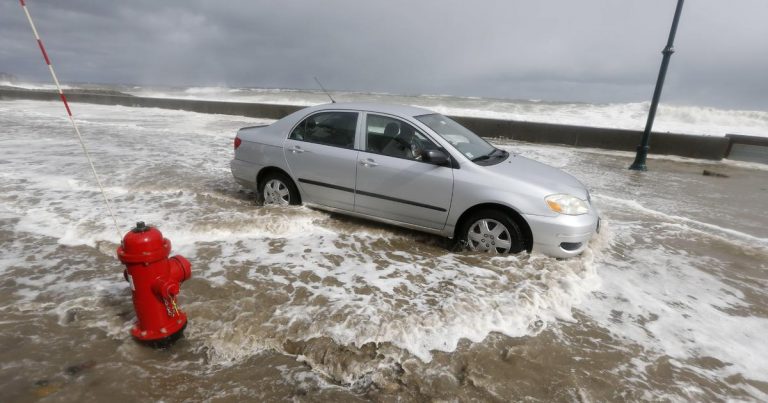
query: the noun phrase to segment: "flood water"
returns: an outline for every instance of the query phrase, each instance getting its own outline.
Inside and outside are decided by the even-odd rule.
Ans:
[[[768,217],[768,168],[760,165],[651,157],[647,173],[627,171],[632,154],[498,141],[498,146],[569,171],[589,186],[604,220],[601,231],[581,258],[560,261],[539,255],[499,257],[450,252],[441,238],[300,207],[259,208],[252,195],[235,184],[228,169],[234,133],[238,127],[269,122],[264,120],[166,110],[80,104],[72,105],[124,232],[140,219],[157,226],[173,243],[174,251],[192,261],[193,278],[183,284],[180,303],[191,319],[184,338],[168,350],[153,350],[134,343],[128,334],[134,318],[129,287],[114,252],[119,241],[60,103],[35,101],[0,101],[0,388],[3,401],[115,401],[134,400],[457,401],[768,400]],[[702,176],[705,169],[729,176]]]

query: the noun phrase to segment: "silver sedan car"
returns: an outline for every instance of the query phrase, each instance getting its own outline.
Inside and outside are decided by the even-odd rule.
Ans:
[[[247,127],[239,130],[234,140],[235,155],[231,163],[232,174],[239,184],[256,192],[265,204],[304,204],[326,210],[369,219],[452,238],[471,250],[498,254],[537,251],[555,257],[571,257],[582,253],[599,226],[599,218],[585,186],[574,177],[558,169],[497,148],[453,120],[428,110],[407,106],[360,103],[333,103],[303,109],[266,126]]]

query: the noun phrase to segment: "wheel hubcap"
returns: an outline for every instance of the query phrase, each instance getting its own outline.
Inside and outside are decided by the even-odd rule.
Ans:
[[[286,205],[290,204],[290,192],[286,185],[281,181],[277,179],[272,179],[265,184],[263,192],[264,199],[264,203],[270,205]]]
[[[471,225],[467,234],[467,240],[470,250],[484,252],[489,252],[493,254],[501,254],[508,253],[512,245],[512,240],[508,230],[501,222],[491,219],[481,219]]]

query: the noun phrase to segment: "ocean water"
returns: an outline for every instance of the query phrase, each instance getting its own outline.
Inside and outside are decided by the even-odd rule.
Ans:
[[[426,108],[448,115],[476,117],[636,130],[644,130],[650,102],[612,103],[601,103],[557,102],[538,100],[511,100],[470,97],[458,97],[447,95],[401,95],[381,93],[366,93],[343,91],[332,91],[333,97],[339,102],[370,101],[412,105]],[[653,131],[660,132],[721,136],[728,134],[752,135],[764,137],[768,136],[768,111],[752,110],[733,110],[702,106],[669,104],[662,100],[658,108]],[[158,87],[85,85],[79,87],[117,90],[137,96],[298,105],[310,106],[329,102],[329,98],[322,92],[302,90],[215,87],[163,88]],[[0,85],[11,85],[34,89],[54,89],[50,84],[14,84],[0,82]]]
[[[426,108],[448,115],[476,117],[611,128],[643,130],[647,119],[650,102],[616,103],[597,104],[572,102],[553,102],[537,100],[509,100],[472,97],[457,97],[446,95],[415,95],[411,96],[377,93],[332,92],[332,96],[339,102],[370,101],[412,105]],[[708,107],[660,103],[654,125],[654,131],[661,132],[723,136],[728,133],[768,137],[768,111],[744,110],[731,110]],[[237,88],[219,87],[199,87],[172,89],[164,89],[135,87],[127,90],[130,94],[153,97],[197,99],[300,105],[312,105],[330,102],[324,93],[299,90]]]
[[[571,172],[589,186],[604,221],[603,229],[579,259],[557,260],[536,254],[496,257],[449,251],[446,239],[301,207],[275,208],[257,206],[254,196],[234,183],[228,168],[234,133],[239,127],[263,123],[269,120],[148,108],[73,104],[73,109],[124,231],[140,220],[156,225],[193,264],[193,278],[183,284],[180,302],[191,318],[186,337],[169,350],[154,351],[134,343],[128,333],[134,318],[128,286],[114,252],[119,241],[59,102],[0,101],[0,378],[0,388],[8,401],[137,400],[217,400],[376,401],[473,400],[486,401],[725,400],[768,401],[768,250],[768,222],[761,208],[768,195],[768,169],[751,164],[650,157],[648,173],[629,172],[630,153],[504,142],[496,145]],[[725,178],[701,175],[704,169],[729,175]]]

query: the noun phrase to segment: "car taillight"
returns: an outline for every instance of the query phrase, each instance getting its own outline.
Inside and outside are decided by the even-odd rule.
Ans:
[[[239,137],[235,137],[234,140],[234,149],[237,150],[239,146],[240,146],[242,141],[241,140]]]

